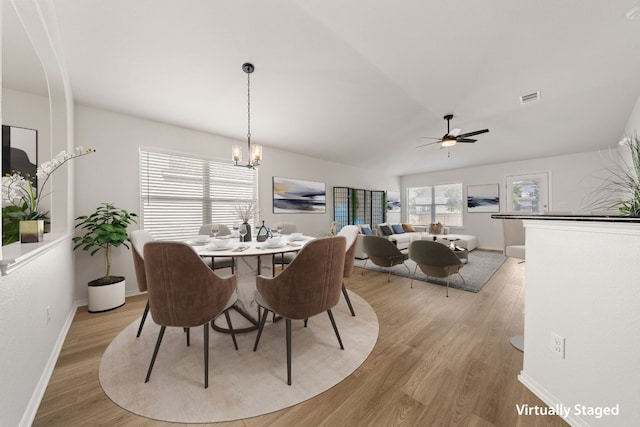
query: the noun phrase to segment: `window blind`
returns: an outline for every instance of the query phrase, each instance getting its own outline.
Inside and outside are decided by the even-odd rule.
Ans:
[[[241,222],[234,208],[237,202],[257,201],[257,172],[253,169],[237,167],[230,163],[183,154],[172,153],[140,148],[140,182],[141,226],[152,234],[156,239],[169,240],[181,240],[194,237],[202,224],[221,223],[231,227],[234,222]],[[255,224],[257,218],[252,218],[250,224]]]

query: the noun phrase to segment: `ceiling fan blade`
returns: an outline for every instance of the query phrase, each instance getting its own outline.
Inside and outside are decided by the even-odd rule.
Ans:
[[[489,129],[483,129],[485,130],[480,130],[466,133],[464,134],[458,135],[458,138],[465,138],[471,136],[473,136],[489,132]]]
[[[473,143],[477,141],[476,139],[463,138],[459,137],[456,140],[457,143]]]
[[[450,136],[456,137],[460,135],[461,129],[457,128],[456,128],[452,130],[447,134]]]
[[[431,145],[438,144],[442,141],[439,140],[437,141],[431,142],[423,144],[416,146],[416,148],[420,148]]]
[[[437,140],[441,140],[441,137],[432,137],[422,136],[418,138],[421,139],[428,139]]]

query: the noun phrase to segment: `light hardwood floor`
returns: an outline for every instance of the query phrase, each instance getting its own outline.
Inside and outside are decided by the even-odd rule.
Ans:
[[[523,321],[524,265],[509,259],[478,294],[451,289],[449,298],[445,298],[444,287],[414,281],[414,289],[409,288],[409,280],[393,276],[388,284],[386,274],[356,269],[352,278],[346,281],[347,287],[367,300],[378,316],[380,327],[379,339],[371,355],[355,373],[332,389],[294,407],[258,417],[214,425],[228,427],[283,426],[506,426],[566,426],[565,422],[557,416],[518,416],[515,404],[545,405],[516,379],[522,367],[523,354],[511,347],[508,337],[522,333]],[[141,315],[147,296],[129,297],[125,306],[112,312],[100,314],[88,314],[85,307],[79,308],[37,414],[34,426],[86,426],[91,425],[154,426],[177,425],[152,420],[134,415],[116,405],[103,393],[98,380],[98,368],[101,356],[112,339],[123,329]]]

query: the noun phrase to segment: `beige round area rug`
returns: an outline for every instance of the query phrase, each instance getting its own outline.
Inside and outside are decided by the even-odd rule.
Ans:
[[[209,355],[209,389],[204,389],[203,335],[202,327],[191,329],[191,347],[186,347],[186,336],[181,328],[167,328],[149,382],[144,381],[160,327],[148,316],[140,338],[135,338],[140,318],[123,330],[108,347],[102,358],[99,369],[100,384],[110,399],[123,408],[136,414],[158,420],[181,423],[203,423],[227,421],[251,417],[283,409],[311,398],[334,386],[347,377],[363,363],[374,348],[378,335],[378,321],[375,313],[368,303],[356,294],[348,292],[357,316],[351,316],[343,298],[332,311],[345,348],[341,351],[327,313],[310,318],[306,329],[301,321],[292,321],[292,386],[286,384],[286,349],[284,321],[266,324],[257,352],[253,352],[253,348],[256,332],[237,334],[239,350],[235,351],[230,335],[210,330]],[[234,316],[234,327],[239,319]]]

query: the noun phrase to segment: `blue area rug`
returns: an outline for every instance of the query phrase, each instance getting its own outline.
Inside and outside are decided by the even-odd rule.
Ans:
[[[449,287],[476,293],[479,292],[486,283],[504,262],[506,258],[502,253],[479,250],[469,252],[468,261],[460,271],[460,275],[464,278],[464,283],[458,274],[451,275]],[[407,260],[405,263],[407,267],[403,265],[398,265],[391,268],[391,274],[410,278],[413,274],[416,264],[411,260]],[[428,277],[418,268],[414,279],[444,286],[446,286],[446,279],[441,279],[432,277]],[[390,269],[376,266],[370,261],[356,259],[355,266],[362,267],[375,271],[387,273]]]

